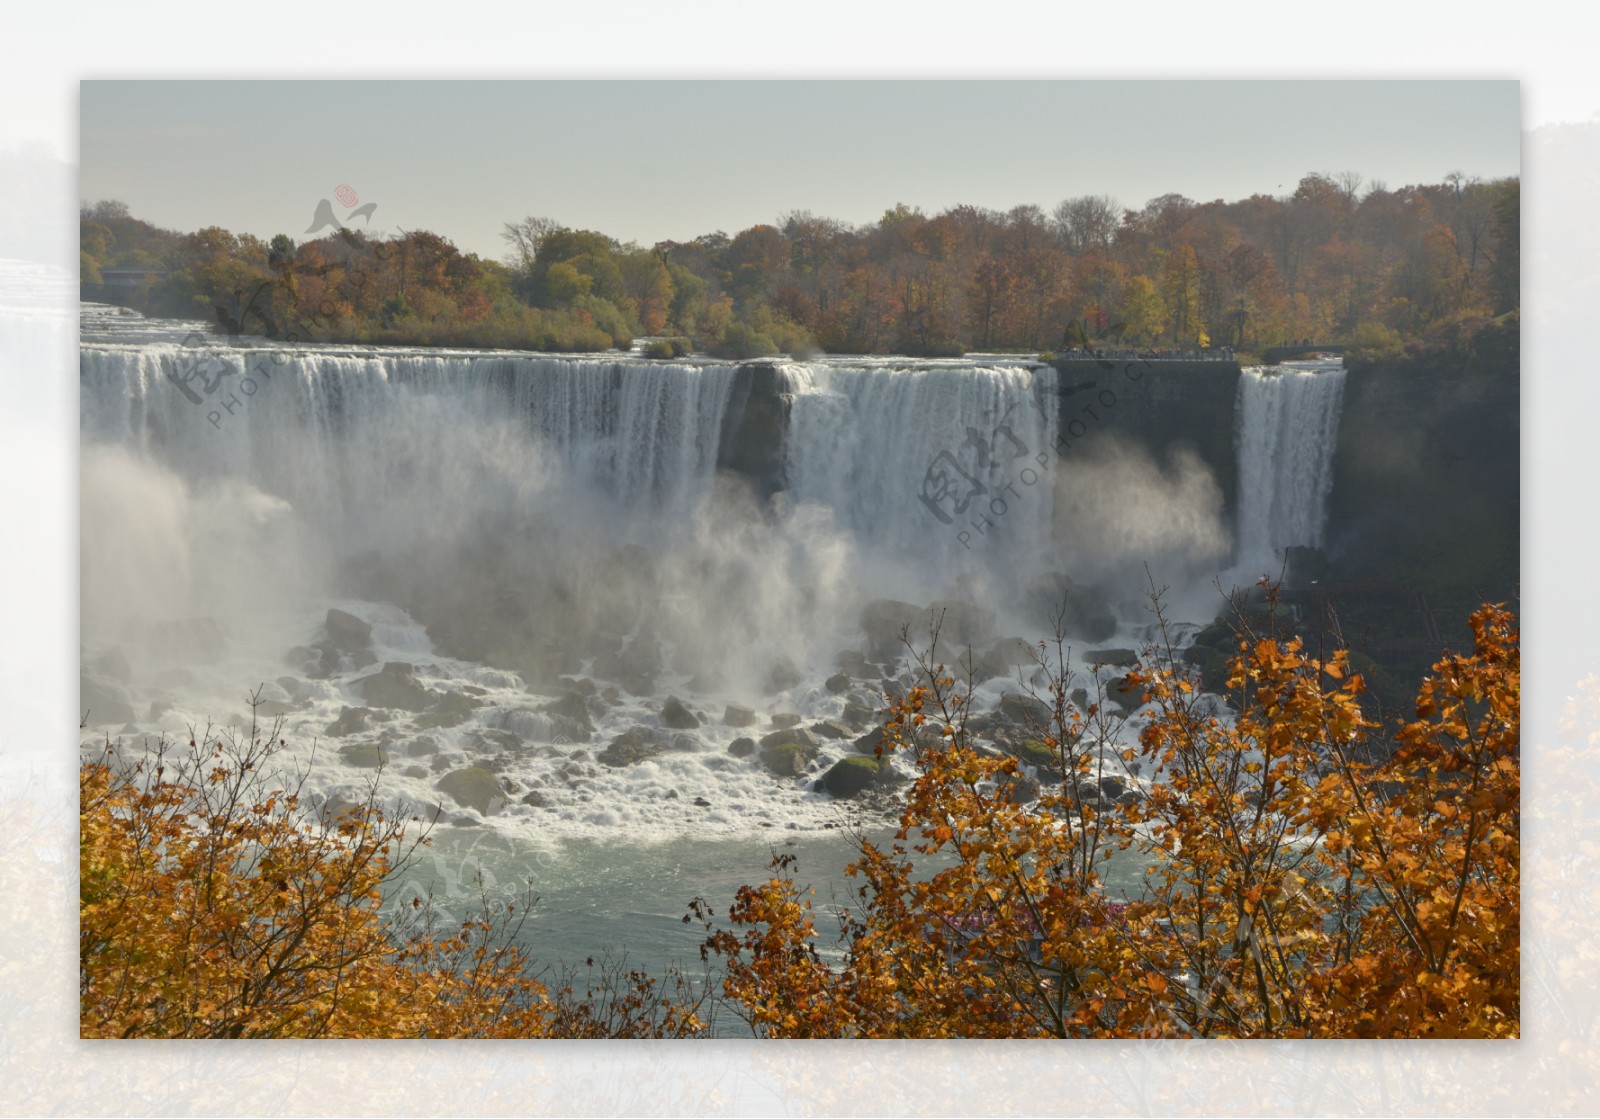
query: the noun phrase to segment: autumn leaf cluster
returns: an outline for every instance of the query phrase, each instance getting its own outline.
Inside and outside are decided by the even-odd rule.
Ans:
[[[1054,778],[1035,800],[1020,794],[1019,759],[985,748],[969,730],[966,696],[938,666],[896,708],[884,749],[908,751],[919,772],[892,843],[860,839],[852,904],[842,915],[841,953],[826,955],[815,925],[812,900],[783,858],[769,882],[742,889],[724,928],[712,918],[705,950],[726,964],[725,995],[761,1037],[1516,1037],[1519,1029],[1520,876],[1519,653],[1514,619],[1501,607],[1486,607],[1473,616],[1474,651],[1441,659],[1418,692],[1415,719],[1390,734],[1365,718],[1358,700],[1364,686],[1344,651],[1313,657],[1298,640],[1243,633],[1228,683],[1231,712],[1203,694],[1171,648],[1154,648],[1124,684],[1155,705],[1135,747],[1116,752],[1102,702],[1080,711],[1066,699],[1065,671],[1055,676],[1051,725],[1039,728]],[[1113,800],[1100,794],[1108,764],[1154,776],[1141,794]],[[1111,868],[1143,880],[1136,889],[1107,890]]]

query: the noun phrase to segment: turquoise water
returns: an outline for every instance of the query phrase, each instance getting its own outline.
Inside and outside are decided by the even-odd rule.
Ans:
[[[824,958],[840,958],[836,911],[858,883],[844,873],[857,854],[853,838],[842,829],[775,834],[770,838],[685,837],[653,843],[570,841],[546,848],[478,829],[442,828],[414,870],[397,881],[390,898],[401,903],[430,889],[443,914],[459,919],[474,913],[481,888],[491,899],[514,900],[529,888],[538,898],[521,930],[520,942],[540,967],[570,964],[582,972],[586,959],[617,958],[659,977],[675,964],[698,981],[706,974],[698,952],[707,932],[699,921],[684,922],[692,899],[700,896],[710,903],[726,928],[726,914],[740,886],[768,880],[774,853],[795,856],[790,872],[797,881],[812,888],[819,949]],[[1143,866],[1126,853],[1104,863],[1108,886],[1113,893],[1137,891]],[[742,1036],[748,1031],[731,1011],[723,1010],[714,1023],[718,1036]],[[880,845],[893,839],[890,828],[867,833]]]

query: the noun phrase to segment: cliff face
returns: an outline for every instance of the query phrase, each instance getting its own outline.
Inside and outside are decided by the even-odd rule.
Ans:
[[[719,471],[728,471],[746,479],[760,496],[767,497],[784,487],[784,446],[788,422],[790,398],[782,391],[782,376],[775,366],[764,363],[743,364],[736,368],[722,425],[716,466]]]
[[[1062,361],[1055,365],[1059,375],[1063,459],[1085,453],[1097,435],[1108,434],[1144,449],[1156,463],[1166,463],[1178,447],[1190,447],[1209,467],[1223,493],[1225,520],[1233,522],[1237,497],[1237,467],[1234,433],[1240,366],[1234,362],[1126,361],[1107,362]]]

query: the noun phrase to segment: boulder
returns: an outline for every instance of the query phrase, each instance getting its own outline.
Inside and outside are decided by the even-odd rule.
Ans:
[[[906,637],[915,642],[918,636],[913,630],[925,616],[921,607],[911,603],[889,599],[878,599],[869,602],[863,607],[859,620],[860,627],[867,637],[873,656],[877,658],[894,657],[902,650]]]
[[[600,762],[612,768],[622,768],[648,759],[662,752],[663,747],[654,741],[644,728],[636,727],[617,736],[597,757]]]
[[[797,777],[803,774],[816,754],[816,748],[793,742],[786,742],[763,748],[759,757],[768,770],[780,777]]]
[[[1146,687],[1142,684],[1132,683],[1128,676],[1119,676],[1110,682],[1106,695],[1130,712],[1142,705]]]
[[[996,790],[1007,799],[1016,804],[1027,804],[1037,800],[1040,790],[1039,782],[1025,774],[1010,774],[1000,781]]]
[[[371,646],[372,628],[370,624],[351,614],[339,609],[330,609],[327,614],[324,627],[329,638],[340,651],[348,652],[365,651]]]
[[[743,727],[753,725],[757,719],[755,713],[751,708],[729,703],[726,708],[722,721],[724,725],[735,727]]]
[[[741,737],[734,740],[729,746],[727,751],[729,755],[741,758],[748,757],[756,751],[757,745],[755,741],[748,737]]]
[[[1002,666],[1007,669],[1036,663],[1036,655],[1039,651],[1037,646],[1019,637],[1001,638],[993,643],[984,654],[986,660],[995,665]]]
[[[766,691],[770,694],[786,691],[797,686],[803,682],[804,676],[789,657],[781,657],[771,666],[766,683]]]
[[[840,650],[835,657],[834,663],[841,672],[857,677],[865,677],[869,675],[876,675],[864,654],[856,650]]]
[[[830,720],[823,720],[812,725],[809,730],[820,739],[847,739],[853,736],[852,729],[838,722]]]
[[[780,728],[789,728],[798,726],[802,719],[801,715],[790,713],[776,713],[772,715],[770,720],[773,725]]]
[[[854,700],[850,700],[845,703],[843,710],[842,720],[853,728],[858,729],[873,722],[876,716],[876,712],[873,708]]]
[[[358,689],[369,706],[398,709],[420,713],[432,706],[440,698],[437,694],[424,687],[413,678],[411,665],[400,662],[387,662],[381,670],[358,681]]]
[[[877,727],[855,740],[853,746],[855,751],[862,754],[875,754],[879,747],[883,743],[884,732],[882,727]]]
[[[827,678],[825,682],[826,689],[835,694],[841,694],[849,690],[851,683],[851,677],[843,671]]]
[[[366,720],[369,713],[366,708],[345,706],[336,720],[326,728],[326,732],[330,737],[341,737],[367,730]]]
[[[437,740],[430,736],[421,736],[411,741],[407,747],[407,754],[411,757],[420,757],[433,755],[438,752]]]
[[[695,713],[689,709],[676,696],[669,696],[664,703],[660,714],[664,726],[674,729],[685,730],[699,727],[703,720]]]
[[[481,700],[457,692],[446,692],[426,711],[417,717],[415,723],[421,729],[439,729],[457,726],[471,718],[471,713],[481,705]]]
[[[88,661],[88,667],[97,675],[126,684],[131,682],[132,671],[126,657],[119,648],[114,648]]]
[[[1001,698],[996,709],[1000,715],[1016,725],[1046,728],[1050,725],[1053,714],[1048,704],[1038,698],[1018,693],[1006,693]]]
[[[134,717],[133,708],[120,687],[111,681],[80,673],[79,715],[87,714],[89,725],[119,725],[132,721]]]
[[[796,727],[788,727],[770,733],[762,737],[758,742],[763,750],[781,745],[790,744],[797,745],[814,753],[819,744],[819,740],[811,731]]]
[[[878,781],[880,776],[879,762],[871,757],[853,756],[842,759],[829,768],[821,779],[825,790],[835,798],[846,799],[854,797]]]
[[[341,760],[348,765],[361,768],[379,768],[389,764],[389,755],[383,747],[375,744],[357,744],[343,747],[340,752]]]
[[[1131,649],[1117,648],[1091,650],[1084,655],[1084,662],[1089,665],[1102,665],[1114,667],[1133,668],[1138,666],[1139,660],[1137,652]]]
[[[483,815],[491,815],[500,811],[506,805],[506,797],[495,775],[484,767],[474,765],[450,772],[437,782],[436,788],[450,796],[461,806],[471,808]]]
[[[542,793],[536,790],[532,790],[525,794],[521,799],[521,803],[528,806],[538,808],[544,808],[548,805],[546,799]]]
[[[594,732],[588,698],[578,690],[570,690],[558,699],[539,708],[540,712],[548,715],[557,716],[569,721],[581,730],[584,737],[576,740],[586,741],[588,735]]]
[[[993,639],[994,611],[970,602],[955,600],[938,600],[931,604],[927,612],[927,624],[937,624],[941,645],[947,642],[962,646],[967,646],[985,643]]]
[[[426,779],[429,775],[429,770],[425,767],[418,765],[413,765],[405,768],[403,772],[406,777],[414,779]]]

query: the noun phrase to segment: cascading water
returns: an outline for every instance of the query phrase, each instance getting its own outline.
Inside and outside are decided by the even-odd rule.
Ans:
[[[1237,566],[1276,574],[1285,548],[1297,546],[1321,547],[1345,380],[1343,366],[1318,365],[1313,367],[1255,367],[1244,369],[1239,382],[1235,429],[1238,461],[1238,507],[1235,558]]]
[[[170,344],[83,347],[81,428],[85,443],[118,443],[164,463],[192,482],[236,477],[287,500],[313,525],[354,545],[382,543],[362,530],[380,531],[397,501],[415,504],[416,488],[454,487],[482,500],[484,488],[508,484],[505,455],[526,454],[531,447],[552,458],[551,472],[597,488],[626,509],[676,510],[704,492],[712,479],[732,368],[543,357],[401,352],[362,355],[305,348],[294,351],[214,349],[197,359],[196,351]],[[191,369],[197,372],[181,386],[173,380]]]
[[[1054,370],[1029,362],[862,358],[779,365],[776,382],[728,363],[316,346],[181,346],[169,329],[110,316],[105,330],[85,321],[81,353],[84,689],[97,731],[175,734],[210,719],[239,721],[241,686],[263,683],[296,760],[314,768],[320,796],[358,795],[372,757],[393,758],[382,779],[389,796],[448,808],[456,822],[540,842],[560,836],[656,836],[832,826],[839,807],[812,784],[851,744],[911,665],[875,651],[880,667],[862,668],[862,607],[873,598],[964,604],[977,646],[1031,647],[1051,623],[1033,613],[1031,579],[1061,569],[1052,538],[1057,486],[1071,464],[1055,455],[1060,406]],[[778,713],[827,722],[808,772],[776,776],[759,757],[728,749]],[[471,809],[442,795],[439,775],[489,765],[508,794],[504,803]],[[370,682],[390,664],[425,697],[455,696],[451,710],[401,711]],[[355,649],[334,647],[329,608],[352,614],[372,628]],[[988,706],[1017,685],[1011,661],[980,692]],[[666,715],[668,695],[695,711],[699,722]],[[725,716],[729,704],[753,708],[755,725]],[[847,691],[821,685],[851,663]],[[720,460],[771,464],[742,476]]]
[[[1048,557],[1053,515],[1051,459],[1058,421],[1052,369],[1013,365],[859,363],[791,366],[787,371],[793,402],[788,441],[788,476],[793,500],[824,504],[853,538],[867,543],[877,558],[935,581],[983,572],[1004,576],[1019,576]]]

